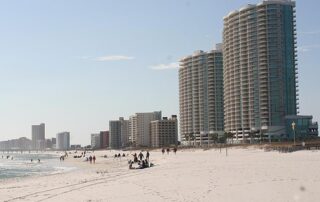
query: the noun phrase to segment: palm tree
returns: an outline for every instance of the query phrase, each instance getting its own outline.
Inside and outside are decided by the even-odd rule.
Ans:
[[[194,147],[195,145],[195,138],[194,134],[190,133],[189,136],[190,140],[194,141],[193,142]]]
[[[217,141],[219,137],[218,133],[212,133],[208,136],[210,136],[210,141],[211,139],[214,143],[214,145]]]
[[[187,140],[190,147],[190,138],[189,134],[185,134],[185,135],[186,142]]]
[[[231,138],[232,138],[231,140],[233,144],[233,134],[234,133],[229,132],[225,132],[224,135],[226,139],[227,144],[230,137]]]
[[[255,132],[251,131],[249,133],[250,141],[251,145],[252,143],[252,141],[256,134]]]

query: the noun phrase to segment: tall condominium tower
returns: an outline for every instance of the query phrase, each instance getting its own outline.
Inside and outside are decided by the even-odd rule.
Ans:
[[[208,143],[212,134],[222,135],[224,130],[223,89],[223,62],[221,44],[218,44],[215,50],[209,52],[197,51],[192,55],[184,58],[180,60],[179,77],[179,91],[180,113],[180,128],[181,140],[185,142],[191,139],[195,141],[198,144]]]
[[[45,149],[46,145],[45,144],[45,124],[43,123],[39,125],[32,125],[32,148],[37,150],[41,150]]]
[[[128,145],[129,143],[129,120],[126,120],[122,117],[120,117],[119,120],[121,124],[121,146],[123,147],[130,146]]]
[[[56,135],[56,149],[59,150],[66,150],[70,149],[70,132],[61,132]]]
[[[109,137],[110,147],[114,149],[118,149],[121,147],[123,147],[128,146],[129,138],[129,120],[126,120],[122,117],[120,117],[119,120],[117,120],[109,121]]]
[[[109,147],[109,131],[100,131],[100,143],[101,143],[100,145],[102,149],[104,149],[108,147]]]
[[[119,149],[121,146],[121,122],[118,120],[112,120],[110,121],[109,122],[109,143],[111,148],[114,149]]]
[[[224,19],[223,42],[224,90],[225,130],[233,133],[238,140],[242,140],[247,136],[254,131],[259,131],[263,130],[270,135],[280,135],[285,133],[285,115],[297,115],[297,92],[296,35],[295,2],[290,0],[267,0],[255,5],[248,5],[236,11],[229,13]]]

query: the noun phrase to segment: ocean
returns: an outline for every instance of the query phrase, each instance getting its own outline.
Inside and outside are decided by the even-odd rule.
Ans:
[[[41,175],[48,175],[58,173],[67,172],[76,168],[59,161],[60,155],[56,154],[42,153],[29,153],[25,152],[23,153],[0,153],[0,180],[10,178],[18,178],[30,176]],[[33,160],[31,163],[31,158]],[[37,160],[40,159],[40,162]]]

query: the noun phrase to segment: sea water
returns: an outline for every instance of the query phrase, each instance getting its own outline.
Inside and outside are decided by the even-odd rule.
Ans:
[[[42,153],[30,153],[26,152],[22,153],[4,153],[0,152],[0,179],[13,178],[17,178],[36,175],[47,175],[64,172],[69,171],[75,169],[75,168],[63,162],[60,162],[60,155],[56,154]],[[40,161],[39,163],[38,158]]]

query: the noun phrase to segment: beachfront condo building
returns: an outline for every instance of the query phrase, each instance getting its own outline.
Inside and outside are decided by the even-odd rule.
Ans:
[[[56,148],[57,150],[61,150],[65,151],[70,149],[70,132],[61,132],[56,135]]]
[[[126,120],[122,117],[120,117],[119,120],[115,120],[109,121],[109,132],[110,136],[109,137],[110,147],[113,149],[119,149],[119,148],[128,146],[129,140],[129,120]]]
[[[100,149],[101,147],[101,142],[100,133],[94,133],[96,134],[91,134],[91,148],[94,149]]]
[[[45,143],[45,125],[46,124],[42,123],[39,125],[32,125],[32,149],[37,150],[44,150],[46,146]]]
[[[8,140],[6,141],[0,141],[0,151],[18,150],[20,151],[23,150],[30,150],[32,145],[32,141],[29,139],[25,137],[20,137],[22,138]]]
[[[134,115],[130,116],[129,123],[129,136],[130,144],[134,146],[141,147],[149,147],[151,146],[151,142],[150,127],[151,121],[157,120],[161,120],[162,116],[162,112],[160,111],[157,111],[153,112],[141,113],[137,113]]]
[[[287,0],[265,0],[258,4],[254,5],[248,5],[230,13],[224,17],[223,46],[224,86],[224,106],[225,130],[233,134],[235,140],[244,141],[253,133],[262,133],[268,136],[281,135],[286,133],[285,128],[285,117],[288,115],[296,115],[298,111],[298,97],[297,62],[296,27],[295,1]]]
[[[112,120],[110,121],[109,122],[109,129],[110,137],[109,135],[110,148],[113,149],[119,149],[121,146],[121,122],[118,120]]]
[[[121,147],[125,147],[129,145],[129,120],[126,120],[122,117],[120,117],[119,120],[121,123],[121,136],[120,134],[121,142]]]
[[[101,142],[100,146],[103,150],[104,149],[108,147],[109,147],[109,131],[100,131],[100,144]]]
[[[210,137],[214,134],[223,135],[224,131],[224,120],[223,91],[223,68],[222,45],[218,44],[215,50],[207,52],[201,51],[197,51],[192,55],[185,57],[180,60],[179,75],[179,94],[180,116],[180,131],[182,143],[193,142],[200,145],[207,144],[212,141]]]
[[[166,147],[170,146],[177,145],[178,141],[178,124],[177,117],[176,115],[172,115],[172,117],[168,119],[167,117],[163,117],[162,120],[159,120],[151,121],[151,147]]]

